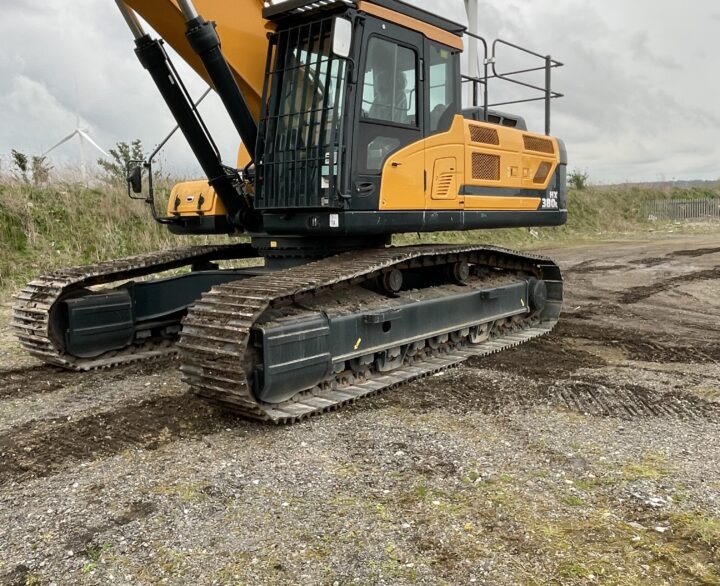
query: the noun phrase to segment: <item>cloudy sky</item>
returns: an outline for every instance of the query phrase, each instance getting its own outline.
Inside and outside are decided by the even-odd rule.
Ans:
[[[572,168],[587,170],[596,182],[720,178],[720,74],[720,57],[714,44],[720,27],[720,4],[715,0],[693,0],[683,3],[672,0],[479,0],[479,33],[488,38],[499,37],[550,54],[566,64],[555,76],[554,85],[567,96],[554,104],[553,134],[566,139]],[[136,60],[130,35],[112,0],[15,0],[2,2],[0,66],[0,165],[7,169],[10,148],[39,154],[76,127],[76,118],[104,148],[140,137],[148,147],[160,141],[174,124],[152,82]],[[202,109],[227,161],[234,161],[237,140],[215,96],[207,98]],[[164,153],[165,167],[189,176],[198,172],[190,152],[179,134],[169,144]],[[417,0],[418,4],[462,21],[466,20],[461,0]],[[79,161],[77,144],[67,144],[54,154],[54,163]],[[542,112],[536,108],[523,109],[532,130],[543,131]],[[198,78],[189,72],[185,75],[192,94],[199,96],[205,88]]]

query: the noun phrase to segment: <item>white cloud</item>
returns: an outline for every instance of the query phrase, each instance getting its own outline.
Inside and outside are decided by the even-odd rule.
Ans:
[[[595,180],[611,181],[668,178],[717,178],[720,174],[720,117],[716,112],[716,96],[720,94],[717,52],[712,44],[720,17],[714,0],[695,0],[691,9],[672,0],[607,0],[601,4],[585,0],[489,0],[480,3],[479,32],[489,38],[502,37],[556,57],[567,64],[554,75],[554,86],[567,95],[553,105],[553,133],[566,140],[572,167],[587,168]],[[148,148],[162,139],[174,124],[156,89],[134,56],[131,36],[112,1],[84,0],[62,3],[39,0],[16,0],[3,7],[4,24],[2,31],[3,49],[0,53],[0,154],[16,148],[39,153],[74,128],[76,114],[106,150],[118,141],[140,138]],[[227,162],[234,161],[237,138],[215,95],[202,108]],[[168,167],[188,175],[200,171],[180,134],[170,141],[164,155]],[[457,21],[464,22],[463,3],[440,0],[416,0],[418,5]],[[533,129],[542,129],[542,107],[518,107]],[[198,96],[205,87],[188,67],[179,67],[193,95]],[[58,156],[76,157],[76,150],[68,145]]]

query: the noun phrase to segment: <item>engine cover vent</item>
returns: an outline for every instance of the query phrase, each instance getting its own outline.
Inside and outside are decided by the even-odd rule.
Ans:
[[[474,152],[472,155],[472,175],[473,179],[486,180],[492,180],[496,181],[500,179],[500,157],[496,155],[491,155],[483,153]]]
[[[528,150],[550,154],[554,154],[554,143],[550,140],[527,135],[523,135],[524,145],[525,149]]]
[[[499,145],[499,139],[497,130],[480,126],[470,125],[470,134],[472,142],[495,145]]]

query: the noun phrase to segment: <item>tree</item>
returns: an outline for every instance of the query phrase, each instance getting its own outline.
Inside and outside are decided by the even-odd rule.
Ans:
[[[587,187],[587,183],[589,179],[589,174],[575,169],[570,175],[568,179],[568,183],[574,188],[578,190],[583,190]]]
[[[31,166],[33,183],[36,185],[48,182],[50,171],[52,167],[47,161],[45,156],[32,156],[31,161]]]
[[[11,149],[11,155],[13,164],[16,169],[15,176],[21,179],[26,183],[29,183],[31,178],[34,185],[47,182],[49,178],[49,173],[52,168],[47,162],[45,156],[40,156],[32,155],[31,157],[15,149]]]
[[[17,169],[16,175],[19,173],[20,178],[27,183],[28,181],[28,163],[29,163],[27,155],[12,148],[11,153],[13,164]]]
[[[126,179],[128,163],[134,160],[145,160],[146,155],[143,150],[142,144],[140,139],[135,139],[129,144],[125,142],[117,142],[115,149],[108,149],[113,161],[102,159],[97,160],[98,165],[105,171],[106,179],[112,182],[119,182],[124,183]]]

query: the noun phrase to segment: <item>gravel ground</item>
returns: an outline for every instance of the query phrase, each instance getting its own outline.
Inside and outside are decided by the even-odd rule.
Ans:
[[[720,286],[720,239],[702,236],[573,247],[550,251],[567,273],[567,300],[561,324],[552,335],[492,357],[471,359],[463,366],[290,427],[270,427],[218,413],[185,392],[173,360],[86,374],[69,373],[46,367],[22,355],[6,327],[10,300],[0,310],[0,583],[13,585],[80,584],[720,584]]]

